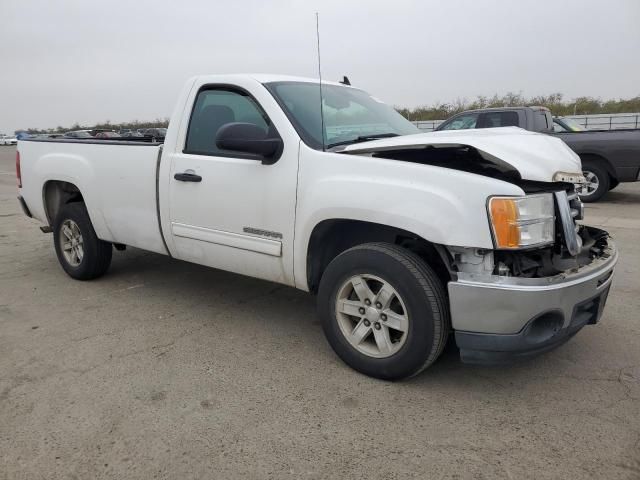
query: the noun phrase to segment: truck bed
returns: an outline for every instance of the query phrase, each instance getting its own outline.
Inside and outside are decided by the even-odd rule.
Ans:
[[[160,253],[166,253],[159,228],[157,196],[157,171],[161,147],[159,143],[131,141],[63,139],[28,139],[19,142],[18,149],[21,160],[22,184],[22,195],[33,217],[48,225],[54,221],[45,210],[44,201],[50,182],[68,182],[77,186],[83,194],[94,229],[100,239],[142,248]]]

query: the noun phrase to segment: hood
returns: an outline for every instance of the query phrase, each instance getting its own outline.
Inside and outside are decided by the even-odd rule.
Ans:
[[[561,139],[547,135],[528,131],[515,127],[502,127],[498,128],[467,130],[451,130],[394,137],[349,145],[340,151],[347,153],[360,154],[375,153],[380,154],[385,151],[392,151],[418,149],[430,146],[437,148],[442,147],[474,147],[487,161],[492,161],[499,165],[508,165],[517,171],[522,179],[546,182],[554,181],[554,174],[560,172],[582,176],[580,159]]]

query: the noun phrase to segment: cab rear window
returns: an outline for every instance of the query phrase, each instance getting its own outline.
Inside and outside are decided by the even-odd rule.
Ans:
[[[518,113],[514,111],[505,111],[501,112],[488,112],[480,114],[476,128],[491,128],[511,126],[519,126],[519,120]]]

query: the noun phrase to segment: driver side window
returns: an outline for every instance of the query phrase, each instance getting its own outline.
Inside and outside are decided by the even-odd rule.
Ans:
[[[184,153],[229,156],[231,152],[219,149],[215,143],[216,134],[221,127],[229,123],[240,122],[256,125],[267,133],[271,127],[271,123],[266,114],[253,98],[244,92],[220,88],[222,89],[209,89],[200,91],[195,102],[189,125]]]
[[[465,114],[455,118],[449,123],[445,125],[441,130],[450,130],[471,129],[476,128],[476,125],[478,117],[478,113],[472,113],[468,114]]]

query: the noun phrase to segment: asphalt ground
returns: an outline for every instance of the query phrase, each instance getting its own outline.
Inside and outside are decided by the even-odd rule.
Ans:
[[[461,365],[452,347],[429,370],[408,381],[393,383],[366,378],[345,366],[328,347],[316,317],[314,297],[294,289],[186,263],[134,249],[116,253],[109,273],[97,281],[79,282],[67,277],[57,263],[50,234],[41,234],[38,223],[23,216],[16,200],[13,147],[0,147],[0,479],[44,479],[333,478],[586,479],[640,479],[640,184],[622,184],[599,203],[587,206],[587,223],[602,226],[613,234],[621,255],[604,316],[598,325],[587,327],[563,347],[526,363],[498,368]]]

